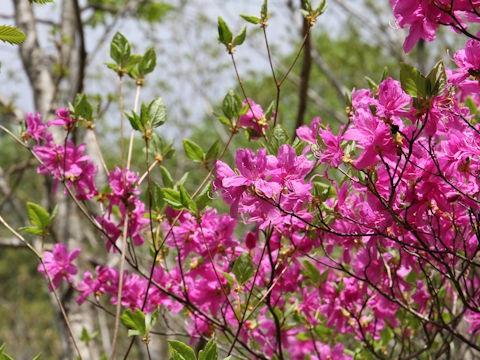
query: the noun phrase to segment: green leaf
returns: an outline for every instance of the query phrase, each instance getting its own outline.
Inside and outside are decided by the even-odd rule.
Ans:
[[[447,77],[443,60],[439,60],[427,77],[430,84],[431,92],[431,96],[442,96],[447,88]]]
[[[196,206],[194,202],[182,184],[181,184],[178,186],[180,195],[180,201],[181,203],[186,209],[196,211]]]
[[[229,273],[221,271],[222,270],[217,270],[227,279],[227,283],[231,286],[233,284],[238,283],[235,280]]]
[[[198,195],[195,199],[196,206],[198,211],[201,211],[207,207],[212,201],[213,200],[209,197],[212,191],[212,185],[210,182]]]
[[[216,159],[220,151],[220,143],[218,140],[214,142],[208,150],[205,157],[205,160],[210,161]]]
[[[40,236],[44,234],[44,231],[36,227],[20,227],[19,230],[24,231],[31,234],[35,235]]]
[[[240,14],[240,18],[241,17],[248,22],[254,24],[259,24],[261,21],[261,19],[255,16],[250,15]]]
[[[225,22],[221,17],[218,17],[218,37],[220,42],[226,45],[227,45],[232,42],[232,39],[233,35],[227,24]]]
[[[294,337],[297,339],[301,341],[305,341],[311,338],[311,334],[307,332],[301,332],[303,333],[299,333]]]
[[[86,94],[77,94],[77,95],[74,102],[74,109],[75,115],[81,117],[86,120],[89,121],[92,119],[93,115],[93,108],[89,101],[88,100]]]
[[[153,47],[149,47],[146,51],[138,65],[138,71],[142,78],[147,74],[153,72],[156,66],[156,55],[155,51]]]
[[[51,222],[50,218],[50,214],[44,209],[41,206],[34,203],[29,202],[26,204],[27,208],[27,214],[31,224],[35,226],[39,229],[44,230],[48,228]]]
[[[173,340],[169,340],[168,342],[170,350],[175,360],[196,360],[195,352],[187,345],[179,341]]]
[[[149,104],[148,108],[148,112],[150,123],[151,121],[152,128],[156,128],[164,124],[165,120],[166,122],[167,112],[166,107],[161,97],[158,97],[158,98],[154,100]]]
[[[414,97],[424,97],[428,95],[427,89],[428,83],[427,79],[416,69],[410,65],[405,63],[401,63],[400,78],[401,85],[403,90],[408,94]]]
[[[319,15],[323,14],[326,10],[328,5],[326,1],[327,0],[321,0],[319,4],[315,10],[318,15]]]
[[[164,166],[160,166],[162,180],[165,187],[169,188],[173,188],[174,184],[173,178],[172,177],[169,171]]]
[[[311,11],[312,9],[311,0],[304,0],[305,6],[308,11]]]
[[[240,31],[236,36],[233,41],[233,46],[237,46],[242,45],[245,40],[246,36],[247,27],[245,24]]]
[[[268,4],[267,0],[264,0],[264,3],[262,4],[261,11],[261,17],[264,21],[267,18],[268,14]]]
[[[114,36],[111,42],[110,53],[111,58],[122,68],[126,64],[130,57],[131,51],[130,45],[125,37],[118,31]]]
[[[213,338],[206,344],[206,345],[204,350],[200,350],[198,360],[217,360],[218,358],[218,351],[216,343]]]
[[[41,358],[41,354],[39,354],[32,359],[33,360],[40,360]]]
[[[167,188],[163,188],[162,190],[164,195],[164,199],[167,204],[171,207],[176,210],[180,210],[184,208],[184,206],[182,203],[181,199],[180,194],[178,191],[171,189]]]
[[[26,37],[25,33],[19,29],[13,26],[7,25],[0,25],[0,40],[7,42],[11,44],[18,44],[16,45],[23,43]]]
[[[203,150],[201,149],[199,145],[192,141],[187,139],[183,139],[184,149],[186,154],[188,158],[193,159],[192,160],[201,162],[205,160],[205,154]]]
[[[231,119],[237,116],[242,107],[242,101],[239,95],[232,89],[230,89],[226,95],[223,101],[223,103],[222,110],[227,118]]]
[[[126,111],[125,114],[131,125],[133,129],[141,131],[142,129],[143,131],[143,125],[140,118],[137,113],[136,113],[132,110],[131,114],[128,114]]]
[[[474,100],[469,96],[468,95],[465,101],[464,106],[468,107],[471,115],[475,115],[477,113],[478,109],[476,104]]]
[[[13,360],[13,358],[6,354],[5,355],[6,344],[3,344],[0,348],[0,360]]]
[[[242,285],[246,283],[254,274],[254,268],[252,260],[247,252],[243,252],[236,260],[233,267],[232,271],[236,278],[238,282]]]
[[[304,260],[303,262],[304,268],[304,272],[303,270],[304,275],[311,279],[311,280],[314,284],[318,284],[320,280],[321,276],[320,272],[316,266],[308,260]]]
[[[165,207],[166,203],[165,202],[165,196],[162,189],[160,185],[154,181],[153,180],[151,189],[152,191],[152,204],[153,208],[157,211],[162,211]]]
[[[269,139],[270,140],[267,146],[268,151],[273,155],[277,155],[279,149],[281,145],[290,143],[290,139],[288,133],[282,126],[277,124],[270,134]]]
[[[55,1],[53,0],[28,0],[31,2],[29,3],[34,3],[42,5],[47,3],[51,3]]]
[[[134,313],[131,309],[126,309],[123,313],[120,318],[122,324],[129,328],[136,330],[143,336],[147,335],[146,327],[145,314],[139,309],[137,307]]]

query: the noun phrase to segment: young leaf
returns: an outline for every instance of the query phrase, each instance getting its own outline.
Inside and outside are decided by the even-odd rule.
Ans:
[[[288,133],[282,126],[278,125],[276,125],[271,134],[269,143],[267,146],[268,151],[272,154],[277,155],[279,149],[281,145],[290,143],[290,139]]]
[[[142,129],[143,131],[143,125],[140,118],[137,113],[136,113],[132,110],[131,114],[128,114],[126,111],[125,114],[129,121],[133,129],[141,131]]]
[[[232,39],[233,35],[227,24],[225,22],[221,17],[218,17],[218,33],[219,41],[222,43],[226,45],[232,42]]]
[[[163,166],[160,166],[162,180],[165,187],[169,188],[173,188],[174,184],[173,178],[172,177],[168,170]]]
[[[248,22],[254,24],[259,24],[261,21],[261,19],[257,17],[250,15],[240,14],[240,18],[241,17]]]
[[[240,31],[236,36],[233,41],[233,46],[238,46],[242,44],[245,40],[246,36],[246,32],[247,28],[245,24]]]
[[[410,65],[405,63],[401,63],[400,78],[401,85],[403,90],[408,94],[414,97],[423,97],[427,96],[427,79],[416,69]]]
[[[13,358],[6,354],[5,355],[6,344],[2,344],[4,345],[0,346],[0,360],[13,360]]]
[[[209,185],[205,187],[204,188],[198,195],[195,199],[196,206],[198,210],[198,211],[202,211],[207,206],[211,203],[212,199],[211,200],[210,195],[212,191],[212,185],[210,182]]]
[[[218,358],[218,351],[216,343],[214,339],[212,338],[206,345],[204,349],[205,350],[200,350],[198,358],[198,360],[217,360]]]
[[[431,87],[432,91],[431,96],[441,96],[445,91],[447,87],[447,77],[443,60],[439,60],[427,77]]]
[[[164,195],[164,199],[167,204],[175,210],[180,210],[184,208],[184,206],[182,203],[181,199],[180,194],[178,191],[171,189],[167,188],[163,188],[162,190]]]
[[[93,112],[93,108],[89,101],[88,100],[86,94],[77,94],[77,95],[74,102],[74,110],[75,114],[77,117],[81,117],[89,122],[92,118]]]
[[[267,0],[264,0],[264,3],[262,4],[261,11],[261,17],[264,21],[267,18],[268,14],[268,5]]]
[[[131,51],[130,46],[127,39],[118,31],[114,36],[111,42],[110,53],[111,58],[119,65],[122,67],[124,66],[130,57]]]
[[[216,159],[218,154],[219,154],[220,148],[220,142],[217,140],[209,149],[206,154],[205,159],[208,161]]]
[[[183,343],[175,340],[169,340],[168,342],[170,350],[172,354],[174,359],[189,360],[196,360],[195,352],[190,347]]]
[[[304,270],[304,275],[311,279],[311,280],[315,285],[319,282],[321,275],[317,267],[309,261],[305,260],[304,262],[303,260]]]
[[[152,183],[152,205],[155,210],[160,211],[164,209],[165,205],[165,197],[162,189],[160,185],[154,181]]]
[[[149,119],[151,123],[152,128],[156,128],[164,124],[165,120],[166,122],[167,112],[166,107],[161,97],[158,97],[158,98],[154,100],[149,104],[148,109],[148,113]]]
[[[327,5],[326,0],[321,0],[318,6],[315,11],[316,11],[318,15],[320,15],[324,13],[327,7]]]
[[[13,26],[7,25],[0,25],[0,40],[7,42],[11,44],[21,44],[25,40],[26,36],[23,31]]]
[[[254,268],[252,260],[247,252],[243,252],[236,260],[233,267],[232,271],[236,277],[237,281],[242,285],[246,283],[254,273]]]
[[[187,139],[183,139],[183,141],[185,153],[190,159],[197,161],[203,161],[205,158],[205,154],[198,144],[192,141]]]
[[[40,206],[34,203],[28,202],[27,205],[27,214],[31,224],[41,230],[44,230],[48,228],[51,222],[50,215],[47,211]]]
[[[140,61],[138,65],[138,71],[141,77],[143,78],[146,74],[151,73],[155,69],[156,63],[156,55],[155,51],[153,47],[149,47],[151,48],[148,48]]]
[[[138,331],[140,335],[146,335],[147,333],[146,329],[145,314],[141,310],[137,308],[134,313],[131,309],[126,309],[123,313],[120,318],[121,322],[127,327]]]
[[[230,89],[226,95],[223,101],[223,104],[222,109],[224,113],[227,118],[231,119],[234,117],[238,116],[240,110],[242,106],[242,102],[240,96],[232,89]]]
[[[186,209],[196,211],[196,206],[194,202],[185,189],[181,183],[178,187],[179,189],[180,197],[180,201],[181,203]]]

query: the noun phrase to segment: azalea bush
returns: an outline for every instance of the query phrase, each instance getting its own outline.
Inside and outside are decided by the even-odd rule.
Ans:
[[[128,144],[124,139],[122,123],[121,159],[113,170],[95,163],[85,153],[85,144],[76,144],[70,136],[78,125],[94,131],[94,113],[86,95],[79,95],[73,105],[57,110],[55,120],[45,123],[37,113],[28,115],[20,137],[2,127],[38,159],[37,173],[52,178],[60,190],[74,201],[105,246],[105,254],[95,254],[100,265],[89,269],[78,269],[74,262],[82,249],[69,249],[60,242],[50,251],[28,245],[41,262],[38,267],[54,294],[61,282],[69,282],[78,295],[78,307],[88,301],[116,317],[110,358],[129,354],[115,355],[117,339],[127,327],[129,337],[141,337],[148,351],[149,343],[168,335],[172,359],[213,359],[229,356],[233,359],[414,359],[447,358],[480,350],[476,335],[480,329],[479,225],[480,219],[480,130],[477,107],[480,103],[480,39],[467,26],[480,20],[479,1],[390,1],[399,26],[410,31],[403,49],[409,52],[420,38],[430,42],[441,25],[469,38],[464,49],[455,53],[449,68],[440,60],[427,75],[404,63],[397,81],[386,73],[368,89],[353,90],[346,108],[346,122],[334,133],[327,121],[318,117],[296,130],[296,139],[290,139],[278,111],[279,95],[268,107],[257,104],[247,94],[238,75],[241,92],[228,91],[218,118],[231,134],[227,143],[206,149],[188,139],[182,140],[187,157],[210,172],[194,192],[187,192],[188,179],[174,180],[162,162],[172,154],[172,144],[166,144],[155,130],[166,122],[166,109],[161,97],[141,106],[136,100],[133,111],[125,113],[133,129]],[[155,53],[151,48],[142,56],[132,55],[127,39],[118,33],[111,43],[112,68],[121,78],[131,76],[140,91],[144,77],[155,68]],[[45,239],[55,216],[34,203],[26,204],[31,226],[20,229]],[[246,26],[235,37],[223,19],[218,20],[219,38],[239,75],[233,52],[246,40]],[[138,174],[130,170],[132,140],[136,133],[145,143],[145,174]],[[222,159],[234,136],[248,136],[251,147],[236,149],[235,164],[228,164]],[[309,25],[306,37],[327,5],[306,3],[302,13]],[[188,338],[179,339],[167,321],[166,312],[184,320]],[[266,33],[269,16],[266,0],[259,16],[241,15]],[[118,269],[100,261],[108,251],[121,259]],[[219,198],[231,209],[223,214],[209,205]],[[271,67],[277,91],[290,73],[279,74]],[[155,324],[162,321],[171,334],[157,334]],[[108,179],[104,185],[95,180],[102,171]],[[188,345],[203,344],[198,354]],[[59,141],[49,130],[63,131]],[[22,241],[28,241],[0,218]]]

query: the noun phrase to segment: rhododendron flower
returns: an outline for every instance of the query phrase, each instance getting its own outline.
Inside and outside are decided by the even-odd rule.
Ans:
[[[43,261],[45,265],[47,272],[42,264],[39,264],[37,268],[40,273],[44,274],[46,278],[50,277],[55,288],[58,288],[61,280],[64,279],[69,282],[73,282],[73,277],[77,272],[77,267],[71,263],[79,254],[82,248],[77,248],[68,253],[68,250],[65,244],[59,243],[54,246],[53,252],[46,251],[44,254]],[[49,283],[50,290],[52,290]]]
[[[262,134],[264,129],[269,129],[268,121],[272,119],[266,119],[263,110],[259,104],[256,104],[252,99],[248,99],[249,108],[246,114],[242,115],[239,119],[239,125],[246,127],[252,127],[255,132]],[[245,99],[242,104],[243,106],[247,105],[247,101]]]
[[[48,126],[53,126],[51,125],[58,126],[64,126],[65,130],[70,130],[73,125],[75,121],[75,119],[70,117],[70,113],[69,113],[68,109],[61,108],[56,111],[56,115],[59,117],[54,120],[48,122]]]
[[[319,127],[322,121],[323,120],[319,117],[315,117],[311,122],[310,126],[308,126],[304,125],[299,127],[296,131],[297,136],[302,140],[308,142],[312,143],[316,143],[316,139],[318,132]]]
[[[480,78],[480,41],[473,39],[467,41],[465,48],[456,52],[454,56],[455,63],[459,67],[459,71],[463,76],[462,80],[466,79],[468,76],[472,75]]]
[[[378,89],[379,95],[379,99],[378,104],[376,110],[376,116],[383,117],[389,119],[393,116],[404,116],[409,113],[401,108],[411,103],[411,99],[409,95],[404,92],[401,86],[400,82],[396,81],[391,78],[387,78],[387,79],[381,82]]]
[[[38,144],[45,139],[46,134],[47,126],[46,124],[42,122],[41,116],[38,112],[34,115],[28,112],[26,115],[26,131],[28,136],[36,140]]]

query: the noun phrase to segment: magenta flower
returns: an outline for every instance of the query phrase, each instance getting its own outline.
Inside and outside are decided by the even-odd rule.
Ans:
[[[73,125],[75,121],[75,119],[70,117],[70,113],[67,109],[61,108],[56,111],[57,118],[53,120],[48,122],[48,126],[53,126],[51,125],[58,126],[64,126],[65,130],[70,130]]]
[[[43,259],[47,272],[45,272],[45,268],[40,263],[37,268],[40,273],[44,274],[46,278],[50,277],[55,288],[58,288],[61,280],[66,279],[70,284],[73,280],[73,275],[77,274],[77,267],[71,263],[76,258],[80,252],[82,248],[77,248],[68,253],[68,250],[65,244],[59,243],[54,246],[53,252],[46,251]],[[52,290],[49,283],[50,290]]]
[[[245,115],[240,116],[239,121],[239,125],[246,127],[252,127],[253,130],[261,135],[263,132],[263,128],[268,129],[269,127],[267,123],[270,119],[265,118],[263,110],[259,104],[257,104],[252,100],[248,98],[248,102],[250,107]],[[248,103],[245,99],[242,104],[244,106]]]
[[[42,123],[41,116],[38,112],[34,115],[28,112],[26,115],[26,128],[28,136],[36,140],[38,145],[42,140],[45,140],[46,132],[47,128],[46,124]]]
[[[401,109],[406,105],[410,104],[411,100],[410,96],[404,92],[401,86],[400,82],[396,81],[391,78],[387,78],[387,79],[381,82],[378,89],[379,93],[379,104],[377,105],[376,114],[377,116],[382,117],[389,119],[393,116],[405,116],[408,112]]]

